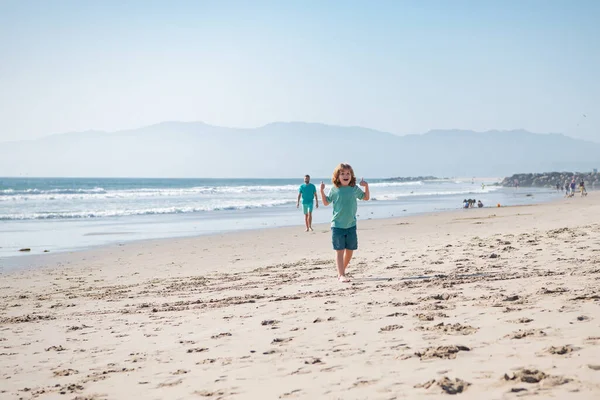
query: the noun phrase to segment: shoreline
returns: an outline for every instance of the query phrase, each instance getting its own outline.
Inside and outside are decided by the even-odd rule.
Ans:
[[[22,215],[13,210],[22,203],[4,202],[0,206],[0,218],[4,229],[0,233],[0,260],[50,252],[74,251],[100,245],[150,239],[184,237],[256,228],[295,225],[302,216],[295,207],[295,186],[290,184],[282,186],[258,186],[258,194],[243,194],[254,193],[254,187],[234,186],[232,190],[225,181],[213,203],[209,203],[210,195],[190,195],[185,188],[155,189],[150,195],[144,191],[111,191],[111,185],[105,195],[85,194],[83,199],[75,201],[70,194],[58,195],[63,197],[50,200],[32,194],[30,199],[22,199],[23,206],[27,206]],[[393,185],[380,187],[376,197],[360,206],[359,211],[363,217],[380,218],[420,214],[442,210],[455,210],[460,208],[463,198],[475,196],[486,204],[528,204],[534,202],[543,202],[557,197],[555,193],[534,188],[517,192],[498,187],[484,189],[470,183],[447,182],[443,184],[428,184],[413,186]],[[327,223],[331,217],[329,212],[318,210],[313,216],[314,223]],[[246,204],[249,208],[218,209],[211,211],[218,204],[239,206]],[[229,200],[226,194],[230,189],[239,194]],[[118,203],[125,207],[116,215],[112,215]],[[90,211],[88,217],[59,217],[63,215],[87,215],[85,210]],[[31,252],[26,254],[18,252],[23,248],[31,248]],[[260,203],[277,205],[256,207],[252,206]],[[285,197],[287,205],[278,205]],[[111,200],[115,195],[117,200]]]
[[[71,262],[70,256],[100,253],[117,249],[126,246],[142,246],[149,244],[168,245],[170,241],[192,240],[204,237],[233,235],[240,234],[244,237],[253,233],[258,233],[265,231],[290,229],[294,231],[296,226],[303,228],[303,222],[299,219],[299,224],[268,227],[257,227],[200,234],[153,238],[136,239],[97,245],[93,245],[72,250],[62,250],[45,253],[15,255],[7,257],[0,257],[0,276],[19,270],[28,270],[37,268],[54,267],[65,262]],[[561,197],[540,202],[541,203],[513,205],[498,207],[489,206],[481,208],[464,209],[460,208],[448,210],[429,211],[411,214],[406,216],[398,216],[377,218],[359,219],[358,224],[362,225],[368,221],[403,220],[407,218],[420,217],[443,214],[470,212],[481,212],[489,209],[528,207],[554,203],[565,199]],[[314,224],[314,229],[329,229],[329,223]],[[92,233],[87,236],[102,235],[110,236],[114,233]],[[50,266],[44,264],[51,264]]]

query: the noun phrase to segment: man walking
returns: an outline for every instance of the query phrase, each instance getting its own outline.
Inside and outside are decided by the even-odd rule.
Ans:
[[[314,184],[310,183],[310,175],[305,175],[304,179],[304,183],[299,187],[299,191],[297,201],[297,208],[299,208],[300,202],[301,197],[302,199],[302,203],[305,220],[306,232],[313,230],[312,225],[313,198],[316,202],[316,208],[318,208],[318,201],[317,192],[316,188]]]

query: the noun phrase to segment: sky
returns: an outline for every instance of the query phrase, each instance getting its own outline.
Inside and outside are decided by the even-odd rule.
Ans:
[[[76,131],[132,129],[164,121],[200,121],[219,126],[253,128],[277,121],[301,121],[366,127],[399,134],[421,133],[434,129],[508,130],[517,128],[542,133],[555,132],[600,143],[600,0],[404,1],[226,1],[134,1],[0,0],[0,142],[33,139],[51,134]]]

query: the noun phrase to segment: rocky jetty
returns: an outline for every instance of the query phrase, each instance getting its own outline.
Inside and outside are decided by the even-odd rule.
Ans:
[[[600,173],[588,172],[584,173],[580,172],[550,172],[546,173],[535,173],[515,174],[510,177],[504,178],[500,184],[501,186],[510,187],[515,186],[515,182],[519,182],[519,186],[526,187],[544,187],[555,188],[557,184],[561,187],[565,184],[566,181],[571,182],[572,178],[576,178],[577,186],[582,179],[583,179],[587,188],[600,188]]]

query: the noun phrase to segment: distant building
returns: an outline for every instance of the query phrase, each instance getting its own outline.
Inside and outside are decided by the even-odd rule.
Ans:
[[[595,167],[593,170],[594,175],[595,174],[597,174],[597,170],[598,171]]]

